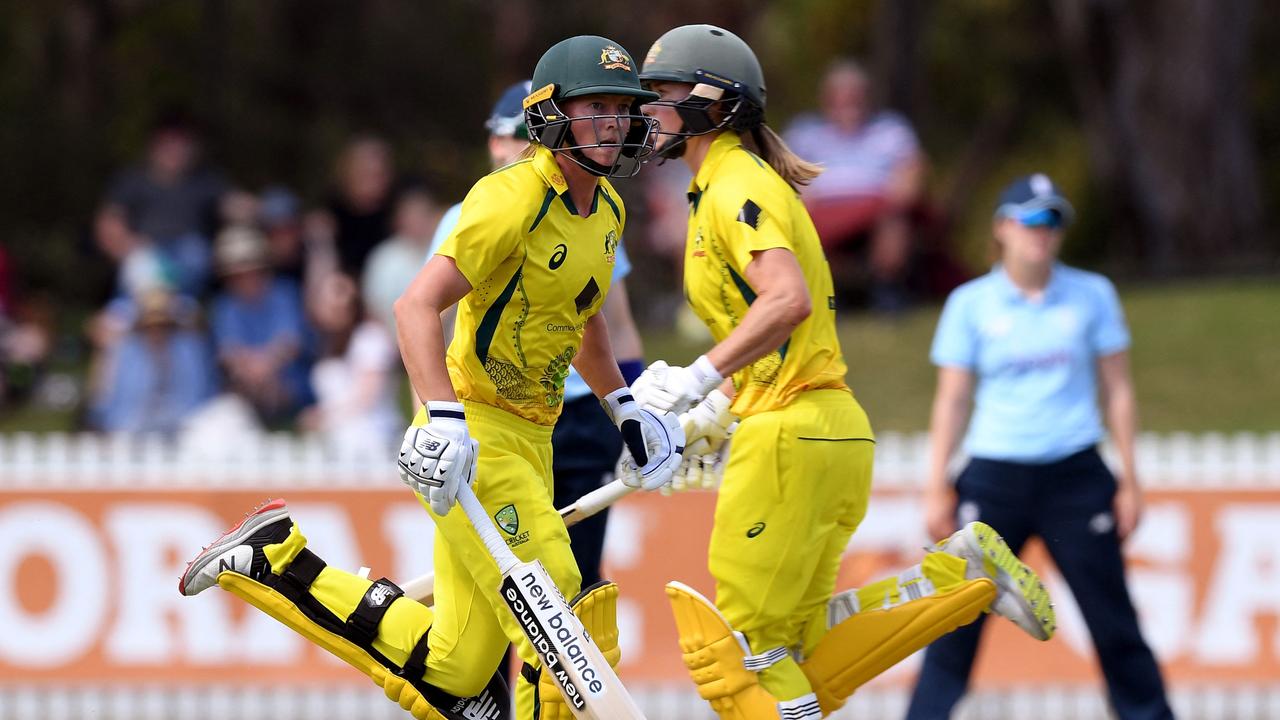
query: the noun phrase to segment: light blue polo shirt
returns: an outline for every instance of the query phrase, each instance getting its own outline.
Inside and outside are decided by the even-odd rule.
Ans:
[[[461,212],[461,202],[447,210],[440,220],[427,255],[428,260],[451,234],[459,220]],[[566,379],[564,393],[564,401],[569,402],[592,394],[592,391],[576,370],[571,365],[569,374]],[[616,283],[629,275],[631,266],[624,247],[624,243],[620,240],[617,247],[612,280]]]
[[[434,234],[424,263],[432,257],[457,226],[461,215],[462,203],[457,203],[449,208],[441,217]]]
[[[931,359],[935,365],[971,370],[976,376],[975,405],[963,446],[971,457],[1030,463],[1054,462],[1099,442],[1105,436],[1097,398],[1097,359],[1129,348],[1130,337],[1114,286],[1104,276],[1056,264],[1042,297],[1033,301],[1020,292],[999,264],[989,273],[957,288],[947,300],[932,344]]]

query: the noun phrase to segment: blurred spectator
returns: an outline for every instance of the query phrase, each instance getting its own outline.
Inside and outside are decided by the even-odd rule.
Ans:
[[[423,189],[413,189],[402,193],[396,205],[395,218],[395,234],[377,246],[370,255],[361,280],[361,285],[364,302],[369,312],[387,328],[394,328],[393,304],[409,285],[427,259],[433,237],[441,219],[441,209],[432,196]]]
[[[393,162],[390,148],[386,142],[374,136],[362,136],[351,140],[340,155],[336,175],[335,192],[326,205],[333,218],[339,269],[352,277],[361,277],[368,256],[374,247],[390,235],[395,180]]]
[[[210,256],[208,239],[216,226],[220,203],[229,189],[222,175],[200,163],[201,144],[194,127],[183,118],[171,117],[161,121],[154,129],[144,161],[119,173],[110,184],[95,226],[97,246],[109,257],[118,261],[140,244],[153,244],[177,270],[179,287],[184,293],[196,295],[202,292],[209,275]]]
[[[300,202],[293,192],[282,186],[272,186],[262,191],[258,199],[256,222],[265,233],[271,267],[280,277],[288,277],[299,283],[305,282],[306,260]]]
[[[906,304],[905,276],[912,249],[909,214],[922,197],[925,162],[915,133],[906,118],[889,111],[872,111],[869,106],[869,81],[863,69],[851,60],[840,60],[830,66],[821,84],[821,114],[800,115],[785,134],[786,141],[799,156],[824,164],[824,172],[804,191],[805,201],[830,260],[838,291],[852,282],[869,285],[870,301],[874,309],[897,310]],[[855,253],[866,257],[860,264],[849,257]]]
[[[303,314],[300,290],[293,280],[277,276],[270,266],[266,240],[260,232],[250,227],[237,226],[221,231],[216,241],[216,263],[225,288],[213,301],[212,326],[217,356],[231,389],[250,403],[265,424],[278,426],[292,420],[293,413],[310,399],[304,353],[308,331]]]
[[[396,404],[400,363],[396,343],[386,327],[379,322],[365,317],[355,282],[346,275],[334,273],[319,281],[321,289],[310,311],[319,337],[320,355],[310,375],[317,403],[303,411],[299,424],[306,430],[324,433],[331,448],[386,450],[397,437],[405,421]]]
[[[106,367],[102,368],[103,380],[91,399],[90,417],[92,426],[102,431],[141,433],[146,432],[175,433],[184,419],[214,394],[215,378],[211,349],[206,337],[196,327],[197,307],[194,301],[162,288],[151,288],[132,307],[129,329],[111,353]]]
[[[0,245],[0,407],[4,406],[15,389],[30,390],[35,380],[35,370],[48,354],[50,347],[49,333],[43,323],[32,321],[31,317],[24,317],[26,309],[19,306],[10,260],[4,248]]]

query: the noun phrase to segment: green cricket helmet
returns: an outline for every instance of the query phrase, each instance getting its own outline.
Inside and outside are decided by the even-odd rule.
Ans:
[[[680,130],[659,132],[673,137],[658,150],[664,157],[679,157],[687,138],[728,127],[740,131],[748,131],[763,124],[767,94],[762,69],[753,51],[741,38],[726,30],[712,25],[700,24],[677,27],[662,35],[650,48],[640,75],[642,83],[673,82],[693,84],[692,92],[683,99],[658,101],[649,104],[673,107],[683,122]],[[714,108],[720,117],[711,115]]]
[[[656,120],[642,115],[640,106],[658,97],[641,86],[632,58],[621,45],[603,37],[583,35],[564,40],[549,48],[536,65],[532,80],[532,91],[523,102],[527,128],[531,139],[555,152],[567,152],[571,159],[593,174],[608,177],[632,177],[639,171],[642,161],[653,152]],[[622,115],[608,114],[567,117],[560,107],[560,102],[575,97],[600,94],[632,97],[630,112]],[[612,165],[604,165],[587,157],[581,150],[596,147],[616,147],[620,151]],[[605,142],[600,140],[600,122],[615,121],[623,132],[620,140]],[[575,137],[571,123],[589,120],[595,132],[594,143]]]

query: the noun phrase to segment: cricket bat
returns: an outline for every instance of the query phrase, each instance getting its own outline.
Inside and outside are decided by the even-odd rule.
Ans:
[[[571,526],[598,513],[637,489],[624,484],[619,480],[615,480],[581,497],[574,503],[558,511],[567,526]],[[426,605],[433,605],[434,575],[430,573],[404,583],[401,587],[407,596]]]
[[[470,486],[463,484],[458,495],[458,502],[498,566],[503,579],[498,591],[541,660],[543,673],[550,673],[574,716],[580,720],[644,720],[644,716],[539,561],[521,562],[509,549]]]

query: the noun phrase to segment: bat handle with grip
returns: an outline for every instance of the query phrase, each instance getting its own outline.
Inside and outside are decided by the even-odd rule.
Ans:
[[[595,515],[605,508],[609,507],[638,488],[625,485],[621,480],[614,480],[609,483],[581,497],[574,503],[561,511],[562,516],[567,517],[571,515],[579,519],[584,519]]]
[[[505,575],[520,562],[507,546],[470,486],[462,483],[457,497],[459,504],[463,510],[490,554],[496,563],[501,574]]]

